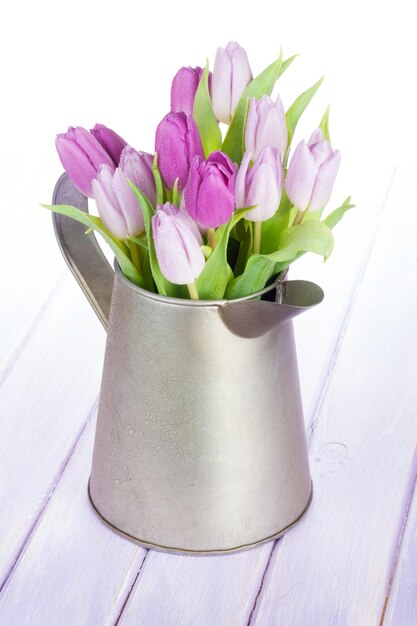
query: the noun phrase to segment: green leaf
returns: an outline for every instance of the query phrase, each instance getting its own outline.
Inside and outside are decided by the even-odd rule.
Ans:
[[[179,178],[176,178],[174,184],[174,186],[172,192],[172,203],[176,206],[178,207],[180,202],[180,194],[178,190],[178,184]]]
[[[156,204],[164,204],[164,185],[157,163],[157,154],[155,151],[153,162],[152,169],[154,177],[156,189]]]
[[[351,197],[349,196],[343,203],[340,207],[336,209],[332,212],[324,219],[324,223],[331,229],[340,221],[346,212],[350,209],[355,207],[355,205],[350,203]]]
[[[208,87],[209,66],[207,61],[203,74],[200,80],[194,100],[193,111],[193,116],[197,124],[202,142],[206,158],[212,152],[220,149],[222,144],[222,137],[220,128],[214,113]]]
[[[229,284],[226,294],[227,299],[239,298],[256,292],[263,288],[268,280],[306,252],[310,251],[328,258],[333,248],[333,236],[329,227],[323,222],[311,220],[296,226],[290,227],[282,231],[280,238],[280,249],[268,255],[254,255],[250,257],[244,273]]]
[[[323,136],[325,141],[331,142],[329,130],[329,118],[330,106],[328,106],[320,122],[319,126],[323,131]]]
[[[259,98],[266,94],[270,95],[275,84],[280,74],[282,63],[282,49],[279,58],[254,79],[249,84],[244,91],[237,106],[222,147],[222,151],[228,154],[233,162],[240,164],[243,154],[243,138],[248,104],[248,100],[252,97]]]
[[[111,248],[115,256],[124,275],[135,284],[144,287],[144,281],[142,276],[135,267],[126,252],[127,248],[121,241],[113,237],[103,224],[100,218],[89,214],[75,207],[68,205],[53,205],[41,204],[44,208],[71,218],[85,225],[90,229],[92,228],[100,234]]]
[[[299,55],[300,54],[296,54],[282,62],[280,69],[278,73],[278,78],[279,78]]]
[[[278,249],[280,235],[281,231],[288,227],[290,221],[291,209],[292,205],[286,194],[285,189],[284,189],[279,207],[275,214],[269,219],[262,223],[261,252],[264,253],[270,253]]]
[[[139,203],[143,215],[148,244],[149,260],[153,278],[159,294],[171,297],[186,297],[184,294],[184,286],[176,285],[170,282],[162,273],[160,269],[156,254],[152,231],[152,225],[151,221],[154,214],[154,210],[149,200],[129,179],[128,181],[129,185],[133,191]]]
[[[284,162],[284,166],[287,161],[291,143],[295,129],[302,114],[305,110],[325,78],[321,77],[315,84],[300,95],[289,108],[286,114],[286,120],[288,132],[288,144]]]
[[[217,245],[207,261],[195,284],[200,299],[207,300],[222,299],[230,277],[227,260],[227,248],[230,231],[238,222],[250,209],[246,208],[236,211],[233,215],[231,219],[222,229]]]

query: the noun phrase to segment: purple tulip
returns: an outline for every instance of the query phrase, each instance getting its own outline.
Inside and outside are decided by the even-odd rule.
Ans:
[[[193,159],[188,180],[184,192],[184,206],[191,217],[202,226],[206,228],[215,228],[229,221],[236,207],[235,198],[235,192],[236,166],[225,153],[218,151],[211,154],[205,162],[199,155]]]
[[[229,42],[225,49],[219,47],[217,50],[214,65],[211,90],[213,109],[216,116],[219,121],[228,124],[230,123],[238,103],[245,89],[252,79],[252,74],[246,52],[237,42]]]
[[[193,284],[204,268],[205,258],[200,246],[200,242],[185,220],[177,214],[181,210],[169,203],[158,206],[155,214],[152,218],[152,229],[156,253],[161,272],[170,281],[175,284]]]
[[[323,209],[329,200],[339,167],[341,156],[338,150],[333,151],[331,144],[323,139],[323,131],[318,128],[313,133],[308,143],[303,140],[297,145],[289,165],[285,185],[287,194],[291,202],[301,211],[309,210],[313,211]]]
[[[111,157],[116,165],[118,165],[122,151],[127,144],[128,143],[114,131],[101,124],[95,124],[94,128],[90,130],[91,133],[97,140]]]
[[[183,189],[187,181],[189,171],[191,162],[196,155],[200,156],[204,159],[204,153],[197,125],[192,117],[181,112],[167,114],[159,124],[156,131],[156,151],[158,154],[158,166],[165,183],[168,187],[172,189],[177,178],[179,178],[178,185],[178,189]]]
[[[126,146],[121,153],[119,166],[127,178],[131,180],[147,197],[154,207],[156,204],[156,190],[155,181],[152,168],[153,164],[153,156],[145,152],[139,152],[130,146]]]
[[[108,166],[111,170],[115,170],[115,164],[111,157],[93,135],[85,129],[81,127],[69,127],[67,133],[58,134],[56,138],[56,146],[61,162],[69,177],[80,192],[89,197],[93,197],[92,181],[97,175],[100,166],[104,164]]]
[[[201,77],[203,73],[203,69],[199,67],[194,68],[190,67],[182,67],[174,77],[171,88],[171,112],[183,112],[188,116],[192,115],[195,96]],[[209,86],[210,88],[211,74],[209,74]]]
[[[264,221],[272,217],[278,208],[281,199],[283,180],[283,170],[281,152],[276,148],[266,147],[262,151],[250,169],[251,153],[246,151],[243,158],[236,179],[236,195],[237,207],[242,208],[256,205],[257,206],[246,214],[245,218],[251,221],[258,222]]]
[[[257,158],[263,148],[269,146],[278,148],[282,156],[284,155],[287,147],[287,130],[285,114],[282,102],[278,95],[275,104],[269,96],[265,95],[259,100],[251,97],[245,131],[245,144],[246,150],[251,151],[253,160]]]
[[[126,239],[130,236],[135,237],[144,231],[144,223],[142,213],[136,198],[127,181],[125,174],[117,167],[114,172],[108,165],[103,165],[100,169],[97,178],[93,180],[92,185],[100,218],[110,233],[118,239],[122,240]]]

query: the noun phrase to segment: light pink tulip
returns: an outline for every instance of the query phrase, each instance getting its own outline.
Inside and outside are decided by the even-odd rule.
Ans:
[[[281,199],[283,182],[283,170],[281,152],[276,148],[266,147],[261,152],[251,168],[250,166],[251,156],[251,152],[245,152],[243,159],[236,178],[236,200],[238,208],[242,208],[256,205],[257,206],[246,214],[245,218],[251,221],[257,222],[264,221],[272,217],[278,208]]]
[[[229,42],[225,49],[219,47],[217,50],[214,65],[211,88],[213,109],[217,119],[221,122],[228,124],[230,123],[238,103],[245,89],[252,79],[252,74],[246,52],[237,42]]]
[[[123,240],[130,236],[137,237],[144,229],[144,223],[142,213],[137,200],[127,181],[125,174],[118,168],[113,172],[109,166],[103,165],[100,169],[97,178],[92,181],[93,190],[100,218],[102,219],[103,223],[112,235],[118,239]]]
[[[155,214],[152,219],[152,230],[158,262],[162,273],[168,280],[175,284],[193,284],[204,268],[205,258],[201,248],[201,235],[199,240],[184,215],[180,215],[181,210],[169,203],[158,206]]]
[[[330,143],[323,139],[323,133],[322,129],[315,129],[307,145],[304,140],[299,143],[296,148],[290,162],[285,183],[286,192],[291,202],[301,211],[309,210],[314,211],[324,208],[330,197],[340,164],[341,156],[338,150],[333,150]]]
[[[154,177],[152,169],[153,161],[153,156],[145,152],[139,152],[130,146],[126,146],[121,153],[119,166],[127,178],[131,180],[147,197],[154,207],[156,203],[156,189]]]
[[[265,95],[259,100],[251,97],[245,131],[245,148],[252,153],[252,158],[256,160],[262,149],[269,146],[278,148],[283,158],[287,147],[287,130],[285,114],[282,102],[278,95],[275,104],[269,96]]]

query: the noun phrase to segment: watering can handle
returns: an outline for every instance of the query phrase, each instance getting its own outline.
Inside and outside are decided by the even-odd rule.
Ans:
[[[61,214],[53,213],[52,215],[55,234],[62,253],[70,269],[107,332],[114,273],[92,232],[89,236],[85,236],[86,226]],[[58,180],[55,187],[52,200],[52,204],[65,204],[74,206],[87,213],[88,209],[88,198],[77,190],[65,172]]]

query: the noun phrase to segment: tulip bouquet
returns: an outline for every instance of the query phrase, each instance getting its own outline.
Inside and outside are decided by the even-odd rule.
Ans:
[[[171,88],[171,110],[157,126],[154,155],[135,150],[113,130],[97,123],[91,131],[76,126],[57,136],[56,145],[62,164],[73,183],[82,193],[96,201],[99,218],[67,205],[43,206],[75,219],[101,234],[112,249],[122,271],[129,280],[147,290],[172,297],[212,300],[241,298],[261,290],[305,252],[310,251],[328,258],[333,248],[332,228],[352,206],[349,199],[322,220],[322,212],[329,200],[340,162],[340,151],[332,149],[328,126],[328,109],[308,141],[302,140],[291,153],[294,132],[300,117],[321,84],[321,79],[297,98],[285,113],[280,96],[273,100],[270,96],[277,80],[288,68],[295,57],[283,60],[282,55],[254,79],[245,49],[231,41],[226,47],[217,49],[213,70],[183,66],[175,76]],[[221,124],[227,127],[223,135]]]

